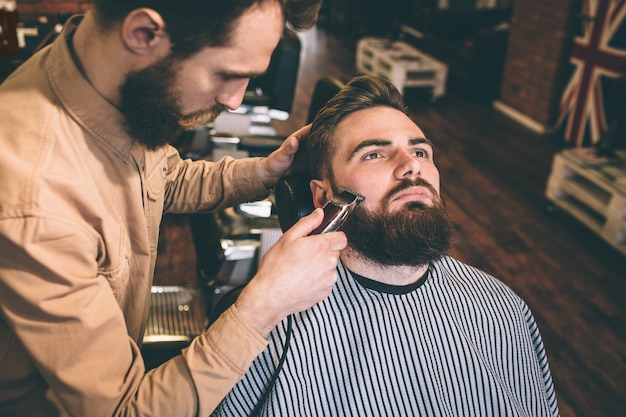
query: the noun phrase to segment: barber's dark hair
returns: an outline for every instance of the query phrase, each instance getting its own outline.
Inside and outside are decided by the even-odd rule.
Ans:
[[[159,13],[165,21],[167,32],[173,44],[172,52],[175,56],[183,58],[190,56],[205,47],[223,46],[228,44],[236,20],[248,9],[256,4],[260,4],[266,1],[277,1],[282,7],[287,26],[295,30],[307,29],[313,26],[316,20],[322,0],[184,0],[180,1],[164,0],[93,0],[92,4],[98,24],[105,29],[109,28],[114,24],[121,21],[133,10],[139,8],[150,8]]]
[[[392,83],[385,79],[369,75],[362,75],[354,78],[350,81],[332,98],[326,104],[317,114],[313,121],[311,129],[307,139],[307,149],[309,157],[310,173],[313,179],[333,178],[330,160],[334,149],[335,131],[339,123],[347,116],[355,112],[379,106],[386,106],[401,111],[410,117],[405,106],[402,95]]]

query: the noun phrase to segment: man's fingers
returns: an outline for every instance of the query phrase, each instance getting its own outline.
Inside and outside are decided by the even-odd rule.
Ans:
[[[293,155],[297,152],[300,145],[298,139],[293,136],[291,136],[286,139],[283,142],[280,147],[282,151],[286,152],[289,156]]]
[[[299,143],[300,142],[302,141],[300,140],[307,136],[310,131],[311,127],[311,124],[308,124],[299,129],[295,132],[289,136],[289,138],[293,137],[297,139]]]
[[[317,208],[310,214],[303,217],[288,230],[285,232],[284,236],[287,241],[291,241],[298,238],[307,236],[320,225],[325,214],[321,208]],[[328,233],[325,234],[327,241],[329,241],[331,245],[330,250],[335,251],[341,251],[347,246],[347,239],[344,233]]]

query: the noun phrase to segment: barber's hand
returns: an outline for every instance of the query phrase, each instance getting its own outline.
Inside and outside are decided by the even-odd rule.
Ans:
[[[311,126],[310,124],[301,128],[292,134],[282,143],[280,147],[258,163],[257,168],[258,175],[266,187],[270,188],[276,185],[277,181],[292,167],[296,153],[301,145],[303,144],[303,140],[310,131]]]
[[[318,235],[306,236],[322,222],[324,212],[317,208],[312,214],[301,219],[285,233],[265,254],[260,265],[257,273],[239,296],[235,304],[242,316],[260,333],[265,336],[287,315],[307,309],[328,296],[337,278],[336,269],[340,252],[347,244],[347,238],[343,232],[334,232]]]

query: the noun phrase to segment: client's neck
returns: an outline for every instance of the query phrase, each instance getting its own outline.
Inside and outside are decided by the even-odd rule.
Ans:
[[[340,258],[343,264],[351,271],[364,277],[386,284],[400,286],[412,284],[417,281],[427,272],[429,265],[427,264],[415,266],[411,265],[396,265],[392,266],[382,265],[367,258],[358,252],[349,247],[342,251]]]

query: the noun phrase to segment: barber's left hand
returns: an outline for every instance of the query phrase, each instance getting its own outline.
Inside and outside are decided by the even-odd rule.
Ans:
[[[310,124],[301,128],[292,134],[283,142],[279,148],[260,161],[257,166],[257,171],[260,178],[265,185],[269,188],[275,186],[279,179],[288,171],[295,171],[292,167],[296,153],[301,145],[304,145],[303,140],[310,131],[311,126]]]

